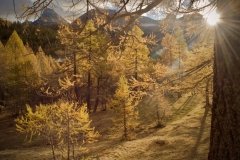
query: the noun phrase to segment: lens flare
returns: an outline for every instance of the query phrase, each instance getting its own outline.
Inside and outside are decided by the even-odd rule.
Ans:
[[[207,23],[212,26],[217,25],[215,24],[219,23],[220,19],[220,15],[215,11],[217,10],[215,10],[211,12],[205,16]]]

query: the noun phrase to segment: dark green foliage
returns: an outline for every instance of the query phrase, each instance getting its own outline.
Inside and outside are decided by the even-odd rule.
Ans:
[[[32,22],[26,22],[22,23],[18,22],[11,23],[0,19],[0,40],[5,44],[10,36],[15,29],[21,38],[24,44],[28,43],[31,48],[36,52],[37,51],[39,46],[43,46],[43,48],[48,54],[55,55],[55,51],[59,48],[60,44],[58,39],[56,38],[57,34],[57,26],[50,26],[46,27],[42,26],[37,26],[30,23]]]

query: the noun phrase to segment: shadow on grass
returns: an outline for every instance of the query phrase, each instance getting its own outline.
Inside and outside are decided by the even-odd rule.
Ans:
[[[196,142],[190,153],[191,153],[189,157],[190,160],[191,158],[191,160],[195,158],[197,154],[197,151],[200,145],[201,139],[202,139],[204,130],[206,126],[206,122],[209,110],[210,110],[210,106],[205,106],[205,111],[203,116],[201,120],[201,123],[199,131]]]

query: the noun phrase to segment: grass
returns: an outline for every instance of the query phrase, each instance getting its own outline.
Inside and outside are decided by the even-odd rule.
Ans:
[[[110,118],[115,115],[110,111],[102,112],[92,116],[94,125],[97,129],[103,135],[99,142],[87,145],[88,151],[83,154],[86,159],[115,160],[127,160],[125,159],[133,160],[137,159],[148,160],[154,160],[158,159],[165,160],[203,160],[207,159],[209,141],[210,121],[209,110],[205,110],[204,105],[204,99],[202,95],[197,95],[192,97],[188,95],[185,95],[173,104],[172,111],[173,113],[171,117],[164,128],[153,128],[150,122],[155,122],[154,117],[147,117],[152,113],[148,110],[155,108],[149,108],[157,103],[157,101],[147,100],[142,104],[144,109],[140,111],[142,121],[146,120],[148,123],[143,124],[142,129],[138,130],[139,137],[138,135],[135,140],[125,142],[116,137],[110,137],[113,125]],[[44,144],[39,140],[35,141],[31,144],[24,142],[24,136],[19,136],[14,129],[14,123],[9,119],[4,119],[0,118],[0,160],[10,160],[51,159],[51,152],[48,145]]]

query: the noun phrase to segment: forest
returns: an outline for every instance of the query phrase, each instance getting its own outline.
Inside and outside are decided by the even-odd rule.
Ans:
[[[10,4],[15,21],[3,16],[5,12],[0,12],[0,144],[0,159],[7,160],[45,160],[49,159],[58,160],[78,160],[82,159],[97,160],[132,160],[139,159],[155,160],[159,159],[168,160],[240,160],[240,89],[239,85],[240,71],[239,38],[240,2],[236,0],[188,0],[153,0],[149,1],[141,0],[106,1],[78,0],[69,1],[39,0],[18,2],[13,0],[13,4],[7,1],[0,2],[2,6]]]

